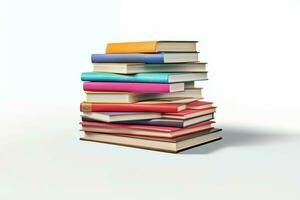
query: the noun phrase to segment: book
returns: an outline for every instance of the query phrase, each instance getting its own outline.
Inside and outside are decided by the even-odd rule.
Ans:
[[[212,102],[200,101],[194,101],[187,104],[187,106],[188,109],[203,109],[212,107],[213,102],[212,104]]]
[[[80,138],[81,140],[98,142],[119,145],[145,149],[175,153],[194,147],[211,142],[216,141],[222,139],[219,133],[220,129],[213,128],[205,131],[203,131],[189,135],[184,136],[170,139],[168,138],[160,138],[142,137],[121,135],[109,134],[105,134],[90,132],[85,132],[84,136]]]
[[[163,98],[152,100],[146,100],[138,102],[136,102],[137,104],[141,103],[142,104],[165,104],[180,103],[184,103],[184,104],[199,100],[200,99],[202,98],[196,97],[187,97],[189,98],[183,97],[172,97],[170,98]]]
[[[157,100],[159,99],[160,101],[165,98],[169,98],[167,99],[174,98],[182,97],[189,98],[202,98],[201,89],[189,89],[180,92],[164,93],[139,93],[117,92],[113,92],[91,91],[85,91],[86,93],[86,100],[87,102],[108,103],[131,103],[143,101],[148,100]]]
[[[215,112],[216,111],[216,107],[210,107],[212,108],[198,109],[200,110],[190,109],[186,109],[179,112],[170,113],[166,113],[162,114],[162,118],[179,119],[188,119],[199,116],[210,114]]]
[[[207,115],[199,116],[194,118],[186,119],[169,119],[163,118],[153,119],[141,120],[119,121],[118,123],[134,124],[139,125],[148,125],[161,126],[180,127],[187,127],[201,122],[208,121],[213,119],[213,114],[209,114]],[[84,116],[82,116],[82,121],[96,122],[100,120],[88,118]]]
[[[116,63],[168,63],[175,63],[194,62],[198,62],[198,52],[186,52],[182,53],[168,53],[146,54],[141,53],[123,54],[92,54],[91,59],[92,63],[111,63],[109,62]]]
[[[130,74],[154,72],[206,72],[206,63],[202,63],[198,62],[199,63],[178,63],[156,64],[134,63],[93,63],[93,71],[96,72],[116,73],[119,74]]]
[[[181,91],[184,91],[184,83],[169,83],[171,84],[163,83],[144,83],[124,82],[84,82],[83,85],[83,89],[86,91],[115,91],[126,92],[147,93],[169,93]]]
[[[200,73],[143,73],[126,75],[122,74],[107,73],[95,72],[84,72],[81,76],[81,80],[84,81],[110,82],[143,82],[148,83],[146,82],[157,83],[165,83],[184,82],[200,80],[207,80],[207,74],[206,72]]]
[[[199,41],[145,41],[141,42],[126,42],[112,43],[108,43],[106,47],[106,52],[107,54],[120,53],[147,53],[168,52],[192,52],[196,51],[196,43]]]
[[[82,115],[82,117],[105,122],[112,122],[134,120],[149,119],[160,118],[161,116],[161,114],[160,113],[150,112],[84,112]]]
[[[201,131],[206,130],[212,128],[212,123],[215,123],[212,121],[207,121],[199,123],[195,125],[183,128],[176,127],[162,126],[139,125],[126,124],[118,123],[93,122],[92,122],[83,121],[79,123],[82,125],[82,131],[92,132],[96,132],[112,134],[121,134],[138,136],[159,137],[168,138],[172,138],[181,136]]]
[[[82,102],[80,105],[80,111],[83,112],[157,112],[161,113],[170,112],[178,112],[185,109],[187,105],[183,104],[138,104],[134,103],[128,104],[100,104],[94,103]]]

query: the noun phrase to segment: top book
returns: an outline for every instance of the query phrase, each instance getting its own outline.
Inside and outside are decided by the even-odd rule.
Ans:
[[[199,41],[144,41],[142,42],[132,42],[112,43],[108,43],[106,47],[106,53],[108,54],[121,53],[147,53],[168,52],[196,52],[196,43]]]

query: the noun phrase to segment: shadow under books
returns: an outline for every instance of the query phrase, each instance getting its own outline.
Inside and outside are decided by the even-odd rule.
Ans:
[[[245,128],[241,127],[222,127],[223,131],[221,132],[222,140],[220,140],[193,148],[182,152],[179,154],[206,154],[214,152],[222,149],[227,147],[248,146],[258,146],[271,144],[278,143],[282,143],[296,140],[300,140],[300,135],[283,132],[281,132],[269,130],[257,129],[259,130]]]

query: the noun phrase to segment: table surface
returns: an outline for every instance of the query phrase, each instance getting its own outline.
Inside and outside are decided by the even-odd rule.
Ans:
[[[176,154],[165,153],[91,142],[80,141],[79,125],[75,123],[79,121],[79,117],[69,112],[55,121],[56,116],[49,114],[43,119],[33,117],[37,113],[32,113],[17,119],[18,123],[14,125],[11,120],[2,124],[4,132],[0,133],[0,199],[15,199],[91,199],[184,199],[247,199],[284,199],[293,200],[299,199],[300,174],[299,167],[300,135],[295,133],[281,132],[274,130],[250,129],[245,127],[219,123],[218,126],[222,127],[223,140],[195,148]]]

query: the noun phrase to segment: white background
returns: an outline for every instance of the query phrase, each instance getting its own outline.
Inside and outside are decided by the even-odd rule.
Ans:
[[[299,143],[300,97],[299,93],[300,53],[300,4],[298,0],[276,1],[203,1],[199,0],[171,1],[141,1],[136,0],[120,1],[95,1],[91,0],[77,1],[0,0],[0,46],[1,88],[0,177],[0,199],[151,199],[275,199],[299,199],[300,172],[296,169],[300,167],[298,156],[300,151]],[[218,105],[217,126],[224,129],[222,141],[194,149],[175,155],[79,141],[79,102],[85,98],[80,79],[80,72],[91,71],[90,54],[104,52],[106,42],[135,41],[141,40],[199,40],[200,60],[208,62],[209,82],[197,84],[204,87],[204,98]]]

